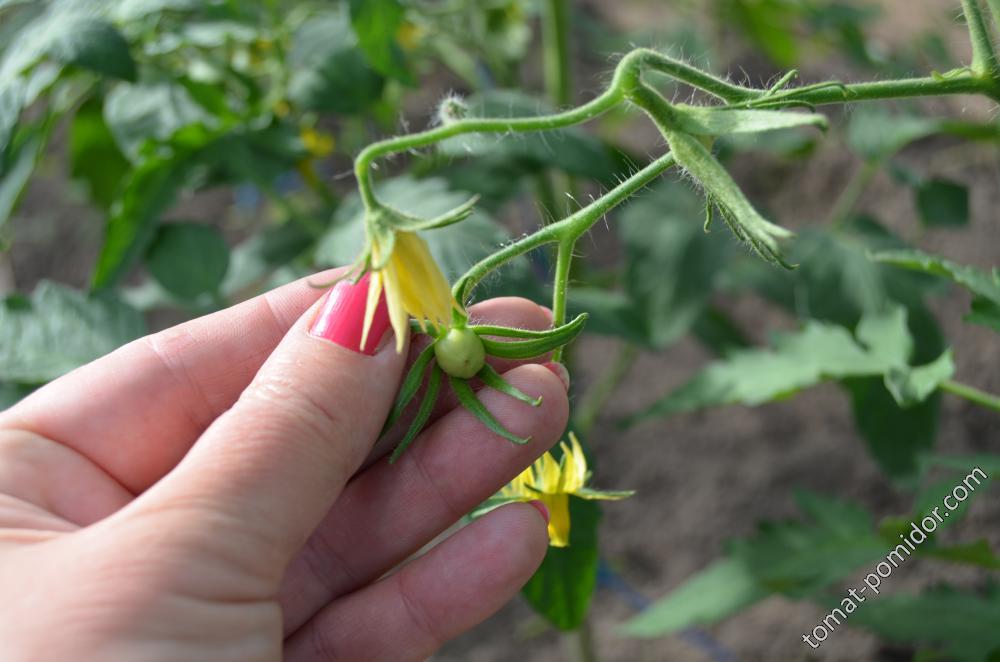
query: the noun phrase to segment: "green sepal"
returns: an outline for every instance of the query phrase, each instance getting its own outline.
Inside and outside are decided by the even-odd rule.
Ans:
[[[383,205],[384,209],[388,212],[384,218],[385,223],[395,230],[412,232],[442,228],[459,222],[469,217],[479,199],[477,194],[464,203],[435,217],[428,219],[424,219],[412,216],[396,209]]]
[[[792,69],[788,71],[769,88],[766,96],[773,94],[787,87],[791,81],[797,77],[799,73],[797,69]]]
[[[522,502],[525,500],[523,496],[508,496],[494,495],[482,503],[469,513],[469,519],[476,519],[498,508],[511,503]]]
[[[366,232],[369,234],[373,241],[377,241],[383,253],[383,259],[375,263],[369,251],[365,257],[366,262],[368,262],[368,270],[372,271],[384,268],[391,257],[395,244],[396,234],[394,230],[387,226],[384,222],[385,217],[383,215],[376,213],[371,221],[366,221]]]
[[[534,398],[520,390],[505,380],[486,362],[477,374],[477,377],[482,380],[485,385],[493,389],[534,407],[540,406],[542,402],[542,396]]]
[[[475,326],[469,327],[480,336],[488,355],[510,359],[524,359],[533,358],[554,350],[571,342],[582,330],[588,316],[586,313],[582,313],[573,320],[559,327],[545,331],[528,331],[499,327]],[[483,337],[485,335],[496,335],[526,339],[511,341],[498,341]],[[504,333],[497,333],[500,329]]]
[[[396,461],[422,430],[429,419],[435,405],[440,389],[442,371],[435,365],[431,371],[424,396],[419,409],[404,437],[395,448],[389,459],[390,465]]]
[[[507,440],[519,445],[530,443],[531,437],[524,438],[519,437],[504,428],[481,402],[466,380],[449,376],[449,382],[461,405],[469,411],[491,431]]]
[[[793,233],[766,220],[755,209],[729,174],[699,139],[678,131],[664,131],[665,135],[677,162],[696,180],[704,187],[707,197],[717,205],[723,218],[737,237],[748,244],[765,260],[789,269],[795,268],[784,260],[778,241],[791,237]]]
[[[677,127],[685,133],[693,135],[714,136],[761,132],[807,126],[813,126],[824,130],[828,129],[828,121],[825,116],[815,113],[804,113],[774,110],[721,108],[675,105]]]
[[[399,419],[403,412],[417,392],[422,381],[423,375],[428,365],[434,357],[433,343],[421,351],[421,352],[411,366],[399,390],[394,404],[382,429],[382,434],[388,431]]]
[[[589,488],[580,488],[572,493],[572,496],[588,500],[619,500],[634,496],[635,490],[597,490]]]

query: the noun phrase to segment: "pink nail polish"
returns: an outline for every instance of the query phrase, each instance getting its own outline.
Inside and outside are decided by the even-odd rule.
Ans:
[[[390,324],[389,317],[384,295],[380,299],[374,315],[365,346],[361,349],[361,340],[368,294],[369,275],[365,274],[356,284],[349,279],[342,279],[328,292],[318,312],[309,329],[311,335],[324,338],[353,351],[373,356]]]
[[[533,500],[528,503],[537,510],[541,515],[546,523],[547,525],[550,520],[550,515],[547,507],[542,501],[538,500]]]
[[[567,392],[568,392],[570,385],[570,376],[565,365],[559,362],[550,361],[542,365],[547,369],[554,373],[559,378]]]

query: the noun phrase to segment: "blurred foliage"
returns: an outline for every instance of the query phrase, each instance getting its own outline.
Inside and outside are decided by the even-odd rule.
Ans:
[[[33,389],[145,333],[146,312],[200,315],[325,266],[352,262],[363,242],[362,208],[349,177],[351,154],[397,127],[400,116],[432,122],[436,83],[462,90],[471,113],[489,118],[549,113],[553,106],[527,86],[540,3],[523,0],[349,0],[322,3],[288,0],[0,0],[0,244],[18,250],[18,231],[8,223],[36,172],[47,162],[65,160],[67,173],[103,220],[103,239],[86,292],[44,281],[31,293],[7,294],[0,305],[0,405],[13,403]],[[746,255],[722,231],[704,231],[705,204],[684,180],[660,180],[611,217],[607,252],[574,270],[570,307],[591,316],[587,330],[647,351],[662,352],[690,333],[717,355],[710,364],[629,422],[722,406],[778,403],[824,381],[838,384],[849,399],[859,438],[896,488],[913,497],[914,513],[939,500],[955,479],[931,480],[934,468],[1000,470],[996,455],[947,459],[935,454],[941,395],[963,350],[946,340],[928,302],[956,285],[972,294],[967,321],[1000,331],[1000,274],[918,251],[911,244],[926,231],[961,232],[973,226],[969,190],[961,181],[906,165],[899,154],[921,140],[964,147],[1000,141],[1000,123],[928,117],[913,103],[859,107],[834,121],[829,135],[801,129],[723,136],[713,146],[719,158],[793,170],[827,142],[845,141],[858,167],[827,219],[789,218],[798,231],[787,255],[799,268],[785,273]],[[388,167],[378,183],[379,198],[413,215],[434,216],[479,193],[482,201],[468,221],[425,235],[432,252],[451,279],[523,230],[507,220],[538,208],[544,221],[564,203],[552,194],[580,197],[607,189],[649,160],[618,140],[624,119],[610,115],[593,131],[574,129],[499,136],[462,136]],[[616,33],[585,10],[573,16],[578,59],[607,69],[607,57],[634,44],[670,46],[700,65],[755,55],[754,79],[766,80],[788,67],[816,68],[826,57],[880,77],[958,66],[943,30],[919,35],[890,53],[869,34],[882,13],[877,3],[828,0],[713,0],[709,3],[677,2],[677,12],[703,19]],[[877,519],[859,505],[804,492],[796,497],[806,519],[767,523],[625,626],[630,635],[655,636],[717,622],[774,593],[827,606],[836,584],[890,550],[900,518]],[[976,592],[952,588],[878,598],[849,621],[890,641],[966,661],[997,655],[997,589]],[[576,629],[585,619],[597,580],[599,507],[575,499],[571,546],[552,550],[523,593],[536,610],[559,629]],[[881,172],[912,195],[916,214],[903,237],[857,205],[866,185]],[[551,257],[541,250],[513,263],[485,290],[543,298]],[[791,323],[760,348],[720,302],[744,296]],[[928,560],[996,568],[999,562],[984,540],[961,543],[927,542],[918,554]],[[697,133],[775,128],[773,116],[690,110],[687,129]],[[222,218],[193,218],[184,203],[214,190],[231,203]],[[949,25],[956,8],[944,2],[940,24]],[[819,123],[823,118],[799,112],[794,124]]]

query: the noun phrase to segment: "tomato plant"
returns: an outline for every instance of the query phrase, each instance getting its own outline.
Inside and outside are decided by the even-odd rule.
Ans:
[[[598,655],[587,623],[597,585],[635,597],[600,536],[601,501],[628,498],[651,510],[670,528],[673,508],[643,500],[643,485],[623,484],[614,473],[591,477],[609,440],[690,412],[775,403],[822,384],[843,396],[844,415],[895,499],[893,515],[876,515],[840,494],[797,493],[804,520],[766,521],[702,562],[655,604],[641,604],[614,637],[658,638],[679,632],[713,655],[702,630],[772,595],[824,607],[845,579],[892,548],[901,527],[974,466],[1000,472],[1000,457],[992,446],[938,448],[945,398],[984,411],[994,432],[1000,397],[958,377],[976,348],[949,339],[960,325],[941,318],[937,295],[950,286],[966,293],[962,322],[1000,332],[1000,280],[994,247],[977,267],[950,258],[946,232],[968,232],[976,207],[965,183],[904,157],[914,145],[929,145],[934,162],[958,158],[995,168],[1000,92],[999,0],[960,1],[971,57],[956,62],[944,37],[930,30],[888,52],[868,32],[881,7],[824,0],[723,0],[672,3],[673,18],[695,16],[710,26],[623,35],[613,27],[615,10],[557,0],[424,1],[160,0],[14,2],[0,3],[0,231],[6,253],[0,266],[0,390],[4,404],[171,319],[210,312],[325,266],[352,264],[350,278],[371,273],[372,301],[385,294],[399,347],[406,333],[430,336],[405,377],[385,429],[407,420],[392,460],[418,440],[438,398],[449,391],[497,437],[525,444],[497,422],[476,396],[480,383],[531,407],[539,403],[504,380],[486,359],[554,359],[586,374],[591,362],[605,368],[575,386],[571,438],[470,515],[537,495],[554,513],[549,554],[523,595],[547,623],[579,639],[584,660]],[[851,623],[926,659],[987,660],[999,652],[997,588],[986,581],[873,599]],[[87,279],[66,277],[59,263],[40,270],[76,286],[28,276],[29,222],[47,214],[37,201],[55,162],[100,238],[69,251]],[[841,147],[859,166],[825,202],[825,222],[768,213],[782,181]],[[670,356],[688,338],[712,356],[683,379],[639,386],[665,392],[612,412],[643,357]],[[552,328],[540,331],[477,324],[465,306],[492,294],[519,294],[551,307]],[[987,572],[1000,568],[994,539],[940,537],[917,556]],[[742,45],[766,74],[738,82],[671,44],[708,53],[711,39]],[[906,192],[910,207],[885,224],[865,198],[881,181]],[[857,79],[815,78],[817,57],[841,57]],[[575,89],[577,67],[597,69],[587,94]],[[528,83],[524,63],[538,64],[543,80]],[[614,347],[611,358],[596,357],[602,337]],[[773,517],[774,512],[747,509],[747,517]],[[947,624],[947,613],[962,613],[962,624]],[[720,449],[718,463],[740,462]],[[951,98],[974,109],[957,114]]]

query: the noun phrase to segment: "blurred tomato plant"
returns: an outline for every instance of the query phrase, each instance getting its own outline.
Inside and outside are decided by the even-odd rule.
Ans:
[[[627,425],[697,409],[776,402],[825,381],[840,385],[871,457],[920,512],[940,490],[931,468],[1000,470],[1000,455],[958,458],[935,453],[941,396],[958,397],[999,412],[1000,398],[954,379],[954,354],[927,302],[951,283],[972,293],[967,321],[1000,331],[1000,275],[917,250],[874,217],[857,212],[859,197],[879,172],[912,191],[917,227],[961,229],[970,222],[969,191],[959,182],[918,172],[897,157],[909,144],[930,138],[998,144],[1000,124],[924,114],[908,101],[889,110],[876,101],[946,96],[1000,101],[997,0],[961,2],[973,54],[967,66],[954,59],[939,34],[921,35],[918,48],[886,53],[865,32],[879,7],[825,0],[712,0],[713,31],[738,34],[770,63],[774,78],[764,86],[740,85],[706,68],[707,57],[680,59],[662,48],[636,48],[621,57],[598,94],[577,106],[572,67],[658,38],[610,33],[562,0],[346,0],[341,2],[197,0],[0,1],[0,230],[7,250],[17,251],[18,233],[7,222],[42,163],[58,159],[103,219],[103,238],[84,289],[42,281],[31,294],[9,293],[0,307],[0,395],[6,403],[145,332],[148,312],[205,313],[324,266],[354,264],[350,278],[373,271],[373,299],[385,287],[398,329],[414,316],[413,332],[432,336],[402,385],[387,427],[408,420],[394,458],[417,438],[445,384],[493,433],[519,444],[477,400],[472,377],[530,406],[537,403],[491,369],[485,357],[578,359],[565,347],[583,331],[617,338],[622,349],[607,371],[575,401],[572,438],[476,511],[537,495],[554,505],[553,547],[524,592],[530,604],[559,630],[583,629],[584,655],[593,655],[584,625],[600,569],[598,500],[629,494],[591,490],[587,437],[639,353],[662,351],[691,334],[716,355],[713,361],[684,384],[622,422]],[[626,635],[651,637],[721,620],[772,593],[826,605],[834,585],[893,546],[893,518],[879,523],[858,505],[804,492],[797,499],[809,521],[771,522],[625,626]],[[965,660],[985,659],[998,651],[996,590],[984,596],[958,589],[882,598],[851,623],[901,643]],[[808,157],[820,141],[845,141],[859,166],[822,224],[796,221],[797,234],[767,219],[729,173],[732,162],[763,154],[792,163]],[[490,293],[515,293],[551,303],[553,327],[542,332],[475,324],[464,311],[470,300]],[[756,347],[718,300],[751,295],[793,315],[797,324]],[[875,82],[796,84],[798,65],[817,53],[842,53]],[[928,546],[927,557],[995,570],[1000,560],[984,541]],[[578,240],[610,215],[620,260],[574,261]],[[636,153],[617,130],[631,113],[648,118],[659,141]],[[190,202],[216,189],[230,196],[225,218],[195,218]],[[541,218],[530,225],[500,221],[533,197]],[[932,626],[927,615],[954,608],[966,614],[962,628]],[[399,117],[422,116],[430,127],[393,136]],[[858,106],[831,124],[818,107],[832,104]],[[544,76],[528,84],[524,64],[539,59]],[[690,47],[707,39],[675,30],[668,35]],[[578,47],[573,57],[573,34],[593,36]]]

